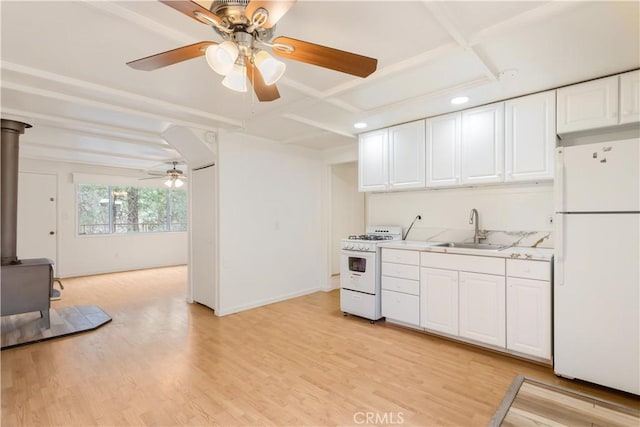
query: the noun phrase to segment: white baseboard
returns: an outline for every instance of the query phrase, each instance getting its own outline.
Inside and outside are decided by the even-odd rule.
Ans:
[[[227,308],[219,307],[215,314],[218,316],[223,316],[247,310],[271,304],[295,298],[317,292],[323,290],[322,288],[317,287],[313,288],[310,288],[295,292],[281,295],[256,301]]]

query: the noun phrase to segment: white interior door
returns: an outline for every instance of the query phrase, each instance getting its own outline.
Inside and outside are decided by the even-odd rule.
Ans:
[[[55,264],[57,260],[57,175],[41,173],[19,172],[18,195],[17,248],[17,255],[19,259],[39,258],[50,258]],[[54,263],[54,276],[57,269]]]
[[[216,288],[217,280],[216,276],[217,260],[217,254],[215,240],[216,236],[215,179],[215,165],[201,169],[191,171],[189,181],[191,192],[191,198],[190,209],[191,213],[190,232],[190,260],[189,264],[192,295],[192,300],[214,309],[216,308]]]

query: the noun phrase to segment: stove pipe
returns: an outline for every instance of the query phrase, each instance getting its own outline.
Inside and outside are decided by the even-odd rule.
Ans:
[[[12,120],[1,119],[0,178],[1,189],[0,198],[0,218],[1,226],[0,230],[1,242],[0,254],[1,260],[1,265],[18,264],[17,254],[17,215],[19,156],[19,136],[24,133],[24,129],[32,127],[28,124]]]

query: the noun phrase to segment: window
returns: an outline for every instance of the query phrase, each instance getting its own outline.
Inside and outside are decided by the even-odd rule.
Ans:
[[[78,234],[83,235],[181,231],[187,231],[187,194],[185,189],[174,189],[86,184],[80,184],[77,188]]]

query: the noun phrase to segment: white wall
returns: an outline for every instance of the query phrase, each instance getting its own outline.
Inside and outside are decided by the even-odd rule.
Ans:
[[[365,230],[364,222],[365,218],[364,207],[364,193],[358,193],[358,166],[356,162],[331,165],[331,241],[330,245],[331,251],[331,274],[340,274],[340,241],[349,235],[358,234],[363,234]]]
[[[309,293],[321,289],[328,262],[323,234],[329,231],[323,229],[322,201],[326,192],[324,180],[326,165],[311,151],[237,134],[221,132],[219,136],[218,154],[219,222],[219,284],[218,315],[223,315]]]
[[[417,214],[422,216],[422,221],[416,223],[406,240],[425,240],[434,229],[467,229],[472,232],[474,226],[469,223],[470,209],[477,208],[480,218],[479,227],[482,229],[508,231],[553,231],[553,225],[548,224],[547,218],[554,213],[553,204],[553,183],[490,186],[480,187],[367,194],[367,225],[401,225],[405,231]],[[544,245],[549,246],[552,240],[547,240]]]
[[[76,191],[72,178],[74,173],[112,175],[120,179],[127,176],[131,177],[131,185],[135,185],[139,174],[132,170],[66,163],[42,161],[20,158],[20,172],[43,172],[54,173],[58,176],[57,205],[57,239],[58,244],[57,257],[57,276],[68,277],[165,266],[183,264],[187,263],[187,232],[125,234],[123,235],[85,236],[77,236]]]

